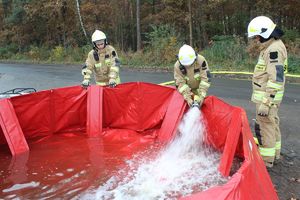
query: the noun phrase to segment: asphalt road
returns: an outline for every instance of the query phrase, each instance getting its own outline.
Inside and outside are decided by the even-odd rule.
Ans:
[[[281,120],[282,142],[283,164],[276,165],[270,172],[274,185],[277,189],[280,199],[289,199],[292,197],[300,198],[300,132],[300,122],[299,118],[300,104],[300,84],[287,84],[284,99],[279,114]],[[43,65],[21,64],[0,64],[0,93],[14,88],[25,87],[33,87],[39,91],[48,89],[69,86],[78,85],[82,82],[81,66],[61,65]],[[211,86],[209,90],[209,95],[214,95],[230,104],[244,108],[246,110],[250,125],[253,126],[255,115],[255,108],[254,104],[250,102],[251,90],[251,82],[248,80],[234,80],[226,78],[213,78]],[[121,76],[122,82],[132,82],[139,81],[144,82],[159,83],[173,80],[173,74],[165,72],[146,72],[132,71],[125,69],[121,69]]]

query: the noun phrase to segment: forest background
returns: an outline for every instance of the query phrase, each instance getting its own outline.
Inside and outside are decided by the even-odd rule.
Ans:
[[[176,55],[181,45],[185,43],[192,45],[196,50],[206,58],[212,71],[228,70],[233,71],[252,71],[257,61],[257,49],[246,36],[247,26],[251,19],[262,14],[269,17],[285,32],[283,39],[287,47],[289,58],[289,73],[300,74],[300,0],[294,0],[150,0],[52,0],[0,0],[0,60],[42,63],[65,63],[73,64],[84,63],[88,52],[92,49],[91,36],[95,29],[103,31],[107,36],[109,43],[115,47],[120,57],[123,66],[143,68],[156,68],[171,69],[176,59]]]

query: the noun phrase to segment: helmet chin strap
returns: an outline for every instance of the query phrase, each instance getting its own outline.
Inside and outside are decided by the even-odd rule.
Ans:
[[[96,44],[93,44],[93,50],[98,52],[99,49],[94,45]]]
[[[93,48],[94,50],[98,50],[98,49],[95,42],[93,42]]]

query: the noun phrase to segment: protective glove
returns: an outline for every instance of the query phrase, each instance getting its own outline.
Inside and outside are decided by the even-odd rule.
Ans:
[[[194,98],[194,102],[197,102],[198,106],[199,104],[199,109],[200,109],[203,103],[204,98],[201,96],[195,95]]]
[[[88,89],[86,88],[90,85],[90,81],[88,80],[83,80],[81,85],[84,89]]]
[[[117,85],[116,82],[112,81],[109,82],[109,87],[112,88],[113,88]]]
[[[191,107],[193,103],[193,101],[190,97],[189,99],[186,99],[186,102],[189,104],[187,105]]]
[[[262,103],[262,105],[261,103],[258,109],[258,115],[263,116],[268,116],[270,107],[267,105]]]

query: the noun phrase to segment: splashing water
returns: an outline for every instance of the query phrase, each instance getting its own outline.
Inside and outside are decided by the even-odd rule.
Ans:
[[[124,169],[119,171],[118,174],[112,177],[103,185],[99,187],[97,191],[91,192],[80,197],[82,199],[114,199],[118,200],[133,199],[174,199],[194,193],[203,191],[213,186],[224,183],[228,181],[219,174],[217,167],[221,156],[207,147],[202,143],[205,135],[205,127],[203,122],[202,115],[198,108],[192,108],[187,112],[179,126],[177,135],[173,141],[162,151],[158,155],[155,160],[148,157],[150,151],[154,152],[156,148],[152,148],[135,156],[132,160],[127,161],[128,166]]]

